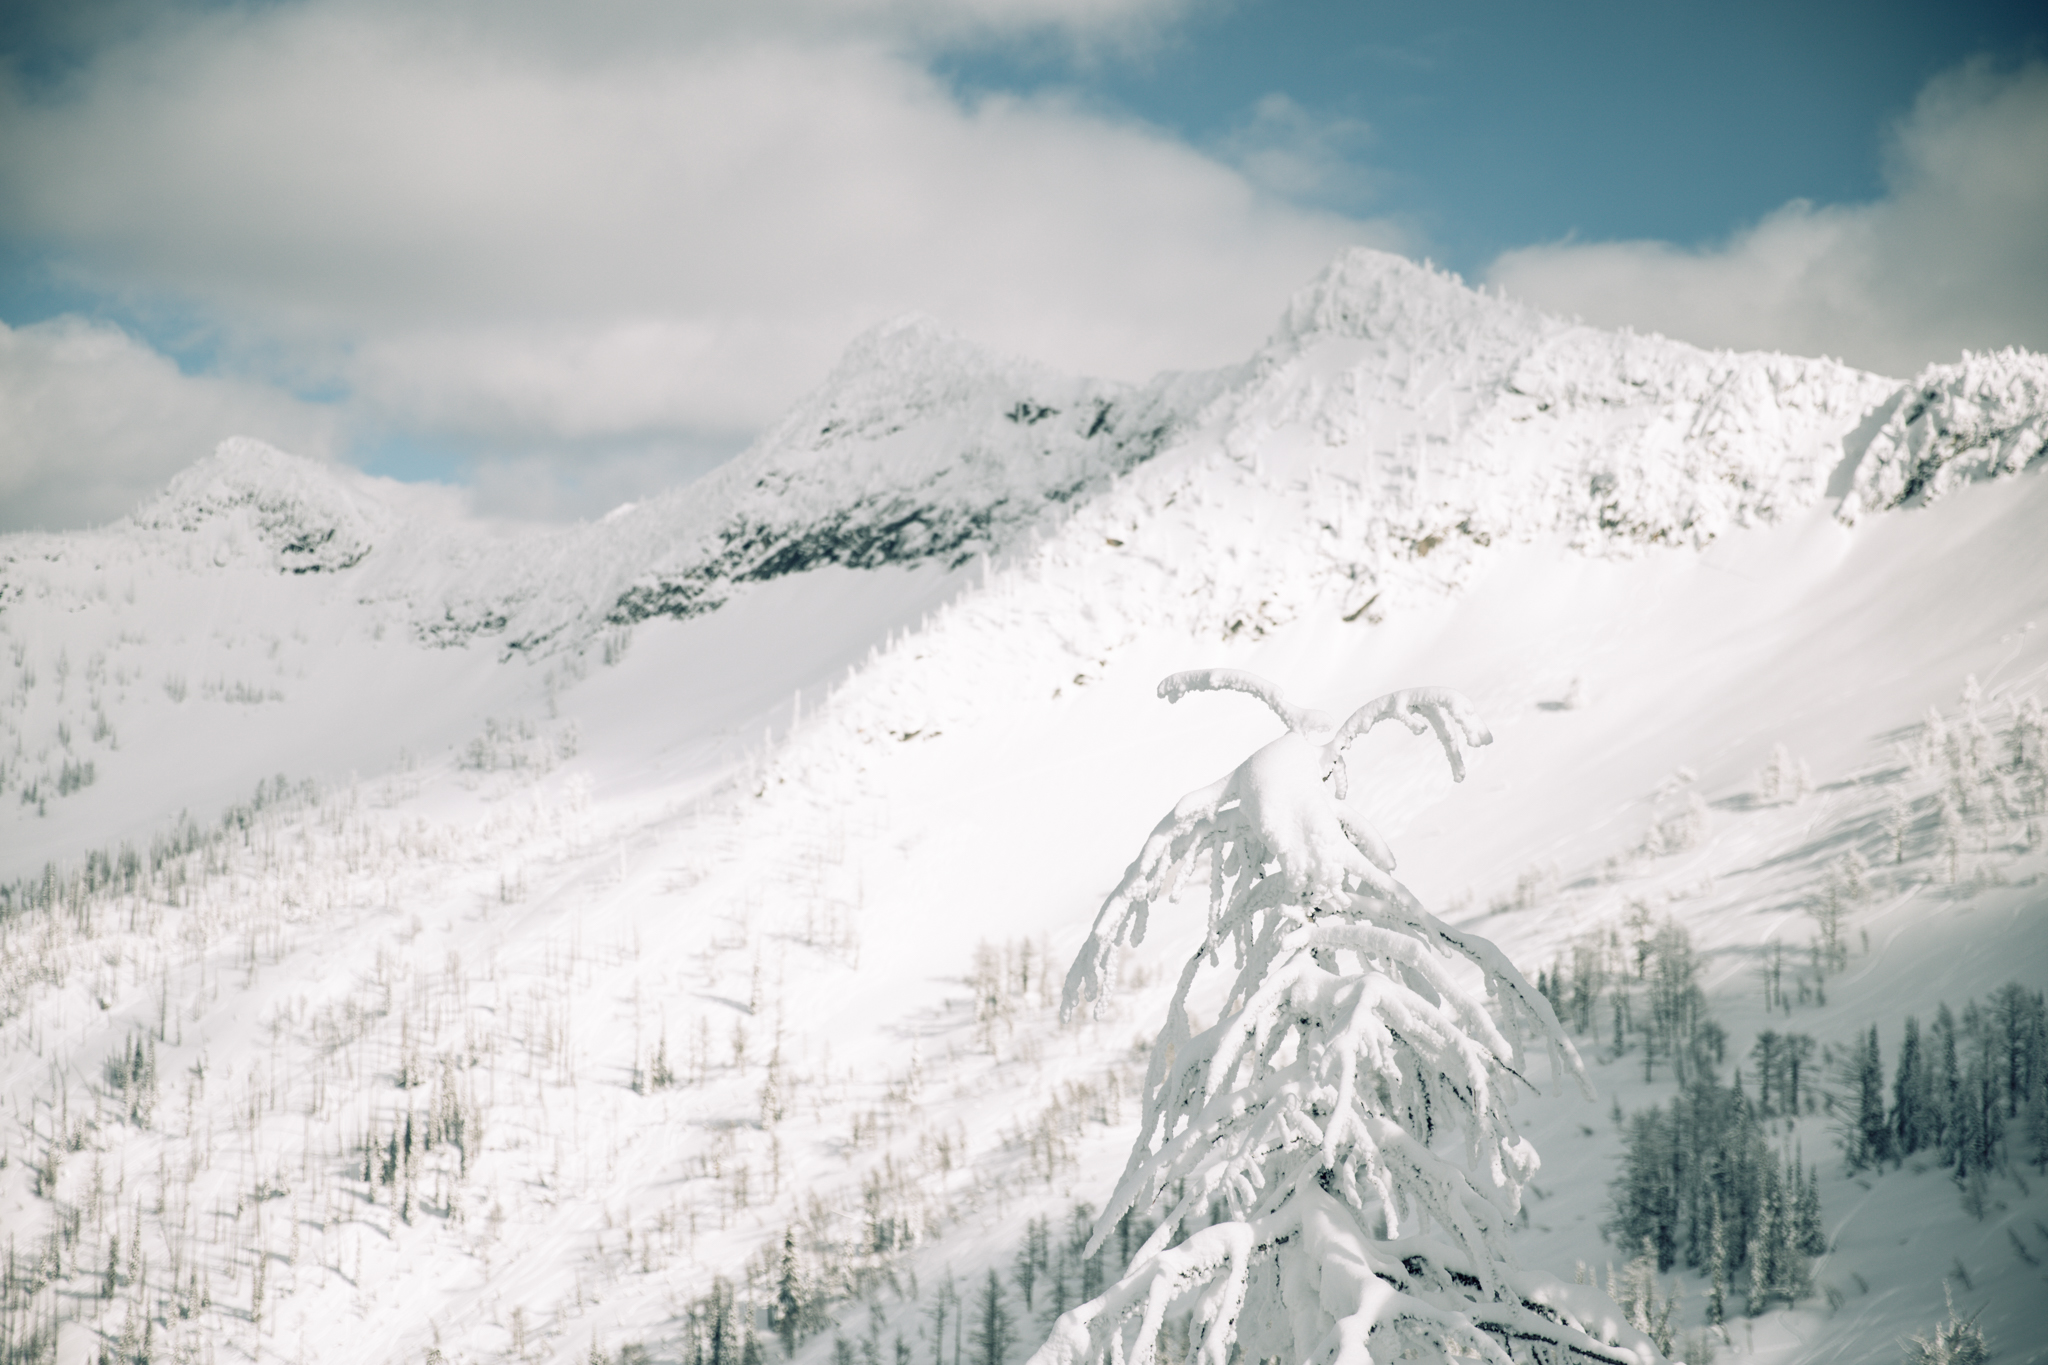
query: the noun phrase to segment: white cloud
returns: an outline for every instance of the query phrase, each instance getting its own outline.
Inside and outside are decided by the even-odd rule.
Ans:
[[[1933,80],[1894,133],[1884,198],[1866,205],[1821,207],[1794,201],[1718,247],[1694,251],[1659,242],[1559,243],[1507,252],[1492,265],[1489,278],[1525,300],[1596,323],[1652,329],[1703,345],[1831,354],[1878,371],[1907,377],[1926,363],[2011,344],[2048,351],[2048,65],[2036,61],[2006,71],[1978,61]]]
[[[244,433],[317,458],[331,449],[334,414],[253,383],[183,375],[171,361],[112,326],[65,318],[18,329],[0,324],[0,531],[65,528],[105,522],[126,513],[180,469],[209,453],[225,437]]]
[[[866,326],[916,308],[986,343],[1083,371],[1128,377],[1239,360],[1266,333],[1288,294],[1348,242],[1400,243],[1394,231],[1296,207],[1233,167],[1152,130],[1050,99],[994,98],[966,105],[924,68],[929,48],[987,32],[1051,34],[1077,44],[1141,41],[1175,0],[1005,0],[680,6],[619,0],[568,26],[561,6],[521,5],[466,11],[323,0],[284,8],[214,10],[102,53],[57,95],[0,91],[0,231],[47,244],[81,282],[123,297],[174,302],[217,325],[228,364],[341,390],[359,427],[439,436],[472,450],[502,441],[727,443],[774,418]]]
[[[1311,203],[1363,199],[1361,183],[1364,177],[1355,157],[1372,142],[1371,128],[1363,121],[1341,116],[1317,116],[1283,93],[1270,93],[1255,102],[1247,118],[1219,142],[1218,151],[1257,184],[1290,199]]]

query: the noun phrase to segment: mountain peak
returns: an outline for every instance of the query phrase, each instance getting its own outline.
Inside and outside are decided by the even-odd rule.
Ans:
[[[1293,295],[1273,344],[1298,349],[1318,340],[1342,338],[1375,341],[1412,337],[1418,341],[1448,330],[1510,329],[1534,335],[1559,325],[1535,309],[1468,286],[1459,275],[1383,251],[1359,247],[1343,251],[1311,282]]]
[[[824,380],[756,445],[758,451],[777,450],[785,460],[792,451],[825,449],[853,438],[876,439],[927,413],[960,405],[978,391],[1022,390],[1064,382],[1051,369],[1000,354],[966,339],[926,314],[913,312],[901,315],[857,335]]]
[[[342,472],[325,463],[284,452],[254,438],[237,436],[220,442],[214,453],[176,475],[164,492],[132,514],[131,523],[144,529],[196,533],[209,523],[238,515],[246,516],[256,536],[273,550],[279,570],[292,573],[331,572],[351,567],[367,555],[388,526],[388,514],[347,487]]]

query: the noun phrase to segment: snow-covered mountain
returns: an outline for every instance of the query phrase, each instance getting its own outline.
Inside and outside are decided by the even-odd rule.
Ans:
[[[2036,620],[2048,606],[2048,357],[1973,355],[1902,384],[1825,360],[1718,352],[1561,322],[1403,260],[1361,250],[1335,261],[1242,367],[1116,386],[989,354],[920,318],[880,327],[749,452],[702,481],[568,530],[493,527],[465,519],[453,494],[379,481],[234,440],[125,521],[88,533],[0,538],[0,876],[0,1078],[9,1096],[0,1222],[19,1242],[0,1313],[18,1342],[55,1314],[65,1359],[141,1344],[162,1358],[579,1360],[633,1343],[676,1360],[716,1276],[765,1313],[790,1231],[817,1300],[799,1351],[937,1350],[939,1283],[1007,1266],[1031,1219],[1102,1201],[1129,1134],[1132,1035],[1148,1035],[1200,913],[1161,928],[1114,1016],[1061,1026],[1049,995],[1098,904],[1161,811],[1271,735],[1271,717],[1215,698],[1162,707],[1152,684],[1187,665],[1250,667],[1333,707],[1414,682],[1469,694],[1498,737],[1464,787],[1392,736],[1361,745],[1360,798],[1424,899],[1497,941],[1531,976],[1633,921],[1681,923],[1737,1064],[1763,1029],[1798,1030],[1838,1049],[1997,988],[2048,984],[2038,815],[1998,761],[1957,769],[1924,727],[1930,706],[2001,754],[2048,666]],[[1807,1298],[1744,1320],[1720,1349],[1769,1360],[1873,1359],[1940,1317],[1944,1280],[2014,1360],[2048,1341],[2034,1261],[2048,1253],[2021,1128],[1977,1218],[1939,1169],[1844,1173],[1820,1111],[1778,1134],[1822,1162],[1831,1249]],[[1553,1273],[1634,1255],[1600,1240],[1621,1137],[1607,1110],[1669,1095],[1628,1056],[1593,1068],[1602,1106],[1546,1096],[1525,1118],[1546,1163],[1522,1253]],[[1814,958],[1789,1021],[1756,972],[1808,942],[1851,848],[1868,862],[1839,970]]]

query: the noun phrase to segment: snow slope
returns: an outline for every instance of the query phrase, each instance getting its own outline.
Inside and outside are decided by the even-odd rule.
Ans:
[[[1897,748],[1974,673],[1995,726],[2046,678],[2048,360],[2020,353],[1965,358],[1903,385],[1824,360],[1724,354],[1562,323],[1384,254],[1355,252],[1302,292],[1246,366],[1132,388],[1072,379],[982,352],[914,318],[865,337],[822,388],[726,470],[594,524],[549,533],[467,524],[445,498],[232,442],[126,521],[90,534],[0,538],[0,875],[74,874],[93,849],[165,849],[157,867],[0,922],[1,1224],[42,1267],[7,1289],[23,1323],[56,1304],[67,1361],[150,1329],[166,1358],[577,1360],[633,1342],[679,1360],[689,1304],[723,1274],[763,1306],[785,1228],[836,1287],[843,1336],[902,1335],[922,1360],[938,1282],[1007,1263],[1029,1217],[1101,1199],[1122,1159],[1133,1053],[1200,918],[1162,926],[1108,1019],[1063,1027],[1046,992],[1157,815],[1272,735],[1273,720],[1241,697],[1159,703],[1155,681],[1187,665],[1249,667],[1333,708],[1416,682],[1465,691],[1498,737],[1461,788],[1421,744],[1379,733],[1359,746],[1358,796],[1424,899],[1493,938],[1529,973],[1643,905],[1688,927],[1736,1058],[1767,1025],[1754,973],[1776,943],[1804,952],[1830,860],[1864,847],[1879,888],[1849,916],[1854,958],[1795,1023],[1835,1047],[1911,1013],[2048,976],[2038,847],[1986,824],[1959,862],[1940,851],[1933,778]],[[1827,1160],[1825,1295],[1744,1323],[1725,1358],[1880,1360],[1940,1316],[1944,1276],[2009,1360],[2039,1358],[2048,1330],[2038,1291],[2048,1206],[2015,1171],[1980,1222],[1938,1172],[1851,1176]],[[1619,1141],[1606,1109],[1664,1095],[1626,1060],[1594,1068],[1603,1104],[1547,1097],[1524,1114],[1545,1165],[1523,1255],[1544,1270],[1627,1257],[1598,1235]],[[408,1117],[461,1116],[468,1148],[445,1137],[389,1184],[361,1176]],[[1794,803],[1761,800],[1756,773],[1781,741],[1810,766],[1818,789]],[[101,1063],[141,1038],[156,1049],[148,1114]],[[1688,790],[1707,801],[1703,836],[1679,852],[1649,851]],[[1832,1151],[1824,1114],[1788,1133],[1810,1157]],[[1894,849],[1882,822],[1902,802],[1911,833]]]

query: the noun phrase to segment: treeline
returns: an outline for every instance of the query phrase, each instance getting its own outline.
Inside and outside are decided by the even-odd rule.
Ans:
[[[80,864],[66,872],[49,863],[39,875],[0,882],[0,925],[35,911],[81,910],[94,898],[105,895],[139,895],[175,900],[188,883],[190,855],[208,853],[238,833],[248,835],[263,812],[284,805],[309,804],[317,799],[317,790],[311,780],[294,787],[282,774],[259,782],[250,801],[233,805],[223,812],[217,825],[203,825],[184,812],[170,829],[153,837],[146,852],[124,842],[116,848],[91,849]],[[202,874],[217,870],[202,866]]]
[[[1096,1296],[1121,1275],[1157,1224],[1125,1214],[1093,1255],[1085,1254],[1096,1216],[1092,1205],[1077,1202],[1058,1220],[1049,1215],[1026,1220],[1024,1236],[1005,1268],[986,1270],[980,1280],[964,1288],[951,1277],[922,1290],[914,1275],[869,1279],[863,1295],[835,1315],[833,1305],[847,1303],[845,1273],[807,1252],[796,1228],[788,1229],[780,1244],[750,1262],[742,1284],[715,1278],[709,1292],[685,1305],[682,1356],[687,1365],[762,1365],[771,1358],[791,1359],[820,1334],[831,1332],[833,1365],[1003,1365],[1015,1347],[1035,1342],[1063,1312]],[[899,1304],[893,1313],[884,1309],[884,1290],[893,1290]]]
[[[1838,1135],[1851,1169],[1869,1168],[1924,1152],[1963,1180],[2006,1164],[2011,1127],[2018,1125],[2033,1162],[2048,1171],[2048,1013],[2042,993],[2013,982],[1996,991],[1982,1007],[1973,998],[1958,1015],[1942,1002],[1924,1035],[1915,1016],[1905,1018],[1893,1077],[1887,1090],[1878,1028],[1874,1025],[1852,1050],[1843,1077],[1856,1103]]]

